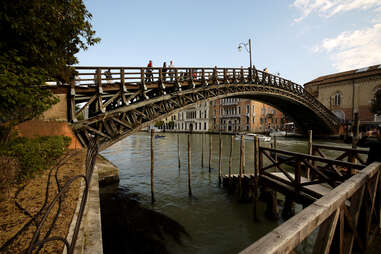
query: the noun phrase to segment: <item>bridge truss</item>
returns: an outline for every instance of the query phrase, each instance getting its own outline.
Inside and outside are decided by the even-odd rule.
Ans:
[[[316,99],[299,85],[284,78],[254,69],[248,68],[202,68],[198,67],[176,68],[112,67],[76,67],[78,74],[71,85],[57,85],[58,90],[64,88],[68,89],[68,103],[69,121],[83,145],[87,146],[91,139],[97,136],[103,149],[144,127],[162,118],[180,111],[201,101],[211,101],[227,97],[235,97],[253,99],[272,105],[294,118],[303,129],[312,129],[317,133],[336,133],[341,122],[336,116]]]

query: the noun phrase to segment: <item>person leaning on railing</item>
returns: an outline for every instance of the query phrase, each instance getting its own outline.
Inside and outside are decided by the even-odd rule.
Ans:
[[[360,139],[357,144],[357,146],[362,147],[369,147],[369,151],[367,160],[366,164],[368,165],[375,161],[380,162],[381,162],[381,125],[377,125],[376,131],[370,131],[366,132],[365,136]],[[369,138],[373,133],[376,137],[376,139],[369,139]]]

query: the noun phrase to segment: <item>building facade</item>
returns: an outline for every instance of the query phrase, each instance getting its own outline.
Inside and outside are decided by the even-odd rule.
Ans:
[[[319,100],[324,105],[332,111],[337,116],[345,122],[352,122],[354,113],[358,113],[360,121],[365,122],[376,122],[381,120],[379,116],[376,116],[370,112],[370,104],[377,90],[381,88],[381,65],[376,65],[357,69],[319,77],[305,84],[304,88]]]
[[[283,128],[284,115],[280,111],[270,106],[263,103],[247,99],[233,98],[226,98],[212,102],[211,107],[211,130],[216,132],[219,131],[230,133],[245,132],[267,132],[273,130],[279,130]]]
[[[209,129],[209,102],[201,102],[192,107],[187,109],[181,112],[175,114],[170,117],[174,122],[174,126],[173,130],[178,131],[190,132],[188,131],[196,132],[207,132]]]

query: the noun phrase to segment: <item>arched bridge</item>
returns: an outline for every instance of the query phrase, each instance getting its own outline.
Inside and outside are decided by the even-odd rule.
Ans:
[[[278,76],[250,68],[204,68],[198,67],[176,68],[114,67],[76,67],[78,74],[74,82],[68,86],[57,86],[57,89],[68,89],[68,103],[69,121],[81,142],[86,146],[92,137],[98,136],[102,150],[140,129],[162,118],[182,110],[200,101],[209,101],[229,97],[235,97],[253,99],[272,105],[294,119],[304,130],[311,129],[317,134],[337,133],[340,123],[339,119],[329,110],[299,85]]]

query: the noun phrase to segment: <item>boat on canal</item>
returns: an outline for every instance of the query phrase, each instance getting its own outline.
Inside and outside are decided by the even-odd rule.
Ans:
[[[235,137],[236,140],[238,140],[240,139],[242,135],[244,135],[244,139],[247,140],[254,140],[255,137],[258,137],[259,141],[264,142],[269,142],[271,141],[271,137],[269,136],[264,135],[260,134],[251,133],[248,133],[244,134],[237,134]]]

